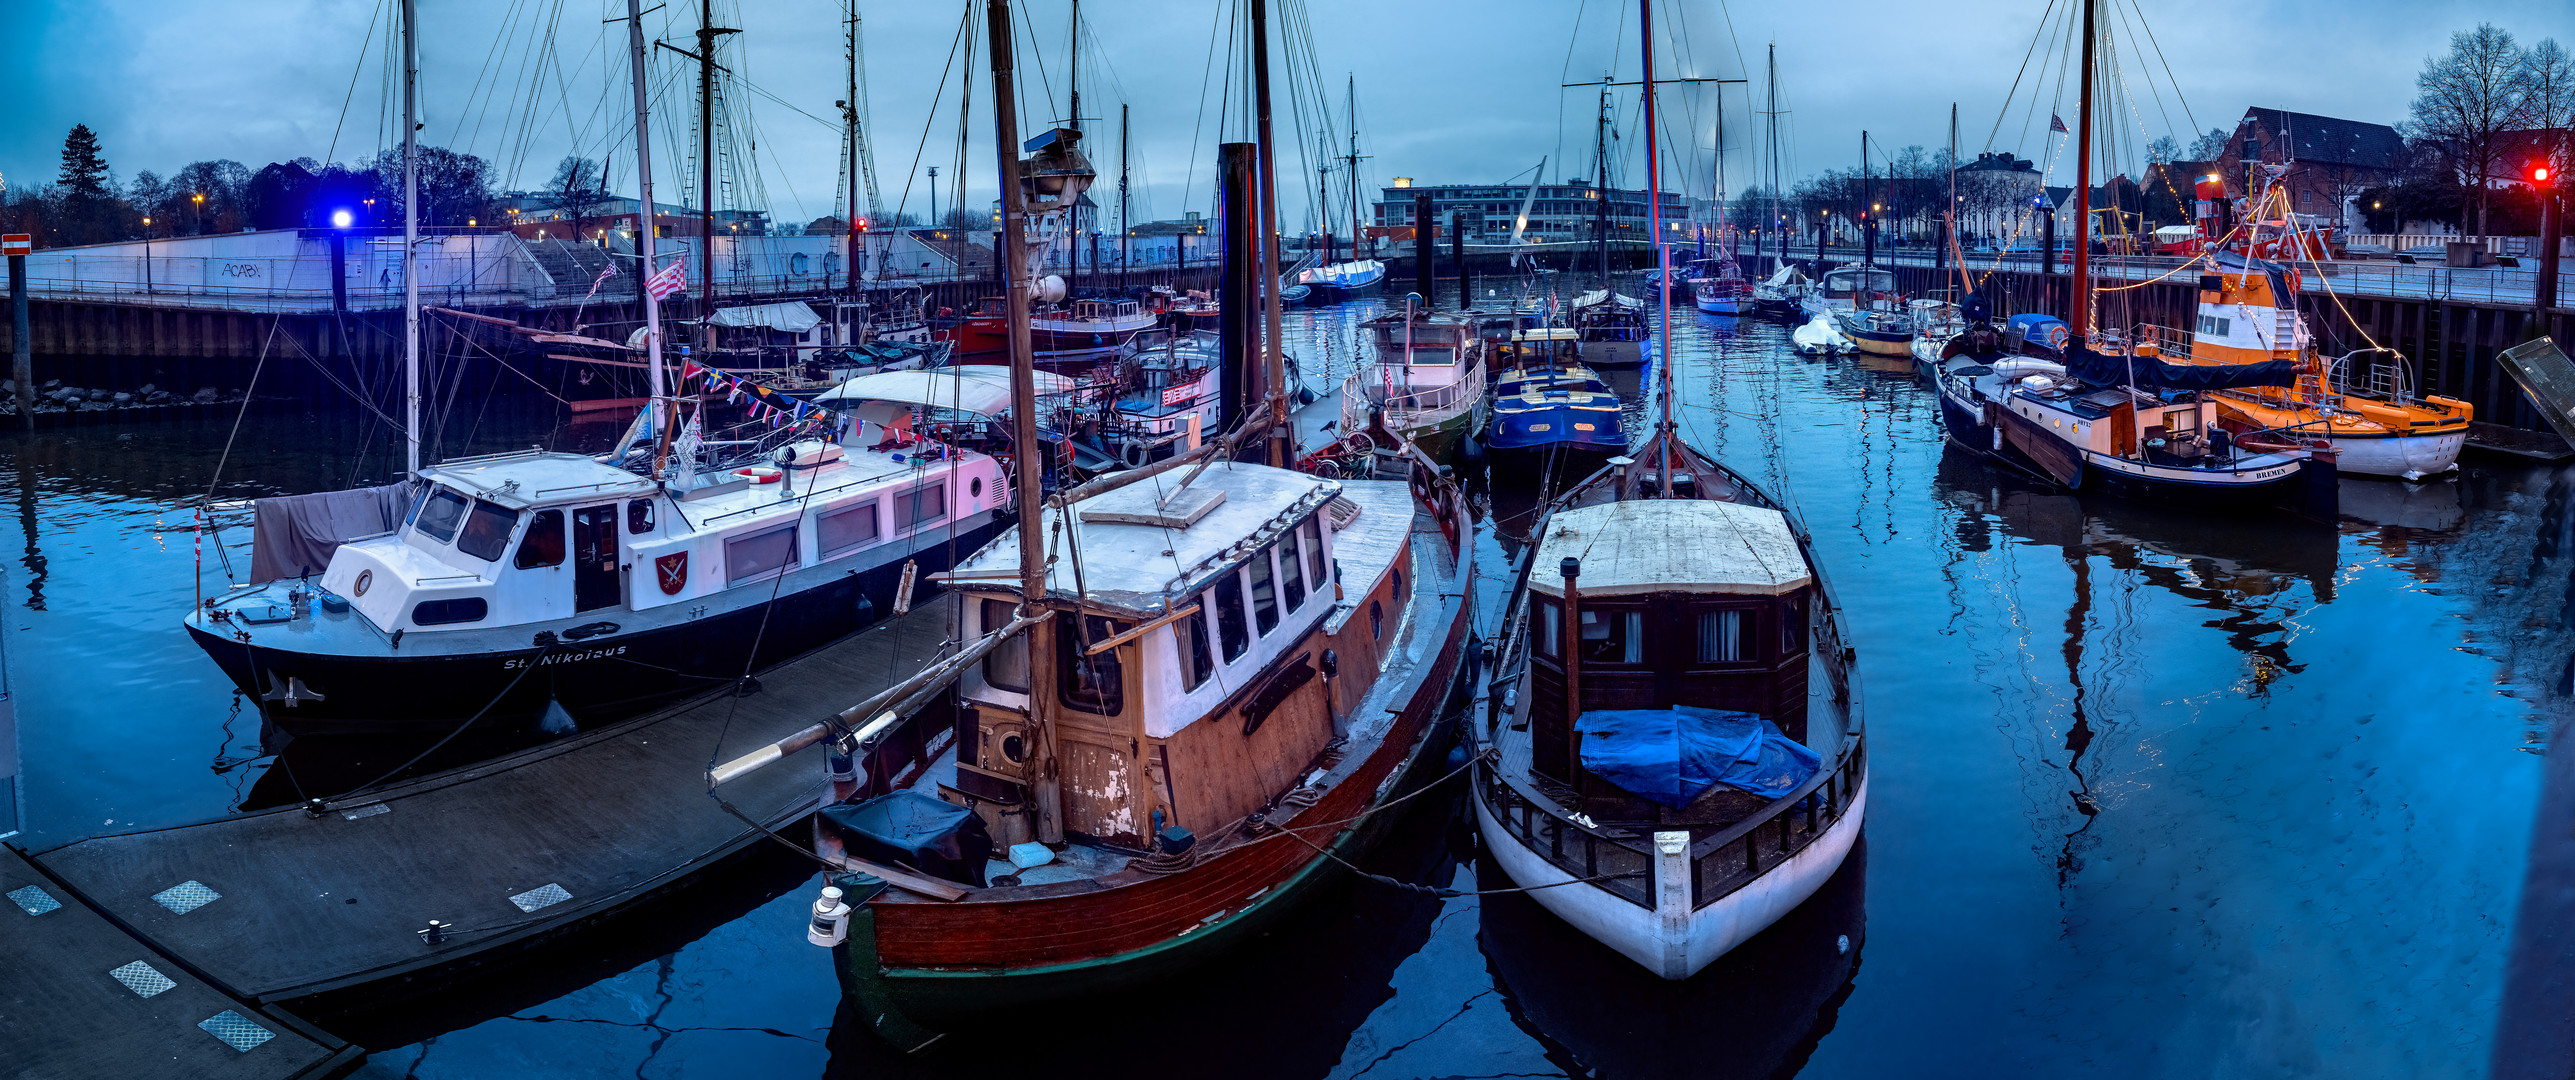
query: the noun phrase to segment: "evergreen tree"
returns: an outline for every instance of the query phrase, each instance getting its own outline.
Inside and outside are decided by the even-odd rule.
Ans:
[[[61,169],[58,181],[65,195],[77,199],[93,200],[106,197],[109,168],[102,156],[96,134],[84,124],[77,124],[68,132],[61,154]]]

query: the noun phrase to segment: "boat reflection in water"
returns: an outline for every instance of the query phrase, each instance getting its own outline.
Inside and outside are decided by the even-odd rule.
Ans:
[[[1358,1034],[1381,1012],[1410,1018],[1398,1001],[1397,968],[1423,951],[1445,904],[1435,896],[1345,874],[1275,925],[1214,962],[1148,984],[1136,993],[1090,995],[994,1018],[983,1028],[958,1032],[910,1055],[891,1048],[844,1004],[834,1022],[826,1077],[835,1080],[1060,1076],[1177,1077],[1219,1075],[1234,1080],[1309,1078],[1333,1074]],[[1362,870],[1407,882],[1465,887],[1459,853],[1471,849],[1462,811],[1464,785],[1452,779],[1413,798],[1384,838],[1358,862]],[[1098,1044],[1101,1054],[1085,1066],[1032,1069],[1028,1052],[1032,1047]]]
[[[1545,1046],[1549,1059],[1570,1075],[1628,1078],[1749,1078],[1793,1075],[1833,1028],[1841,1005],[1853,991],[1865,932],[1864,888],[1867,841],[1862,836],[1836,872],[1803,904],[1683,982],[1665,981],[1549,913],[1526,894],[1504,893],[1481,898],[1481,943],[1514,1020]],[[1478,861],[1482,888],[1510,888],[1513,882],[1487,859]]]

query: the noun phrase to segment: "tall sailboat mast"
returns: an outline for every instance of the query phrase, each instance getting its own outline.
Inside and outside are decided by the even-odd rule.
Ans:
[[[1651,12],[1654,0],[1639,0],[1640,19],[1642,116],[1645,138],[1648,219],[1647,235],[1656,259],[1658,281],[1669,280],[1668,249],[1664,242],[1660,208],[1659,160],[1655,118],[1655,72]],[[1659,455],[1659,491],[1668,496],[1672,489],[1672,444],[1677,435],[1673,422],[1673,341],[1671,317],[1671,302],[1659,304],[1661,355],[1658,359],[1661,405],[1661,451]]]
[[[2082,347],[2091,328],[2089,324],[2090,293],[2088,288],[2089,208],[2093,101],[2095,85],[2096,0],[2082,0],[2083,8],[2077,166],[2071,300],[2068,321],[2071,347]]]
[[[655,271],[655,221],[648,131],[649,113],[645,39],[640,20],[640,0],[628,0],[630,70],[634,101],[639,203],[637,235],[639,261],[636,276],[639,298],[643,311],[650,416],[657,437],[651,475],[657,480],[663,476],[664,454],[671,442],[675,419],[665,391],[658,301],[647,284]]]
[[[697,305],[696,315],[701,318],[712,315],[715,289],[713,267],[714,140],[713,94],[717,67],[712,59],[715,42],[720,35],[738,33],[735,29],[715,27],[712,23],[712,0],[701,0],[701,26],[697,34],[699,67],[700,224],[701,230],[700,263],[702,280],[697,288],[704,301]]]
[[[1765,182],[1770,198],[1770,219],[1767,223],[1768,230],[1776,235],[1780,258],[1785,261],[1787,254],[1787,238],[1784,231],[1784,220],[1780,212],[1780,194],[1781,172],[1778,154],[1778,127],[1776,46],[1774,42],[1768,46],[1768,69],[1766,89],[1766,173]]]
[[[404,141],[403,145],[404,243],[402,258],[405,299],[405,427],[408,476],[418,477],[421,467],[419,347],[420,339],[420,306],[415,265],[418,241],[416,84],[418,70],[414,0],[402,0]]]
[[[1011,0],[987,0],[988,31],[1003,238],[1005,297],[1011,376],[1013,465],[1018,518],[1020,592],[1028,615],[1042,614],[1047,608],[1048,572],[1043,531],[1044,499],[1031,335],[1025,188],[1019,181],[1020,145],[1016,119]],[[1054,692],[1030,694],[1030,726],[1037,767],[1031,784],[1038,840],[1061,844],[1064,834],[1052,727]],[[1050,687],[1056,683],[1053,620],[1043,617],[1028,630],[1029,686]]]
[[[1258,149],[1260,230],[1256,261],[1265,335],[1262,356],[1271,425],[1263,463],[1286,468],[1293,464],[1292,425],[1288,423],[1277,246],[1281,243],[1277,214],[1267,20],[1268,0],[1251,0],[1250,20]]]
[[[1350,125],[1347,161],[1352,229],[1351,259],[1356,262],[1360,257],[1361,220],[1360,209],[1360,184],[1356,166],[1359,159],[1357,142],[1355,92],[1355,75],[1351,75],[1345,93]]]
[[[1596,190],[1595,225],[1600,285],[1605,297],[1609,295],[1611,287],[1609,227],[1609,207],[1610,201],[1607,144],[1610,127],[1610,75],[1604,74],[1596,133],[1596,167],[1598,175]]]

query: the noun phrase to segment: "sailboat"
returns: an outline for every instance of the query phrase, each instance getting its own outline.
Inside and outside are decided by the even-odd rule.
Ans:
[[[816,940],[831,944],[849,1011],[905,1050],[1040,1003],[1118,989],[1203,960],[1269,926],[1372,844],[1394,815],[1378,813],[1417,770],[1443,761],[1440,713],[1469,654],[1474,549],[1463,494],[1420,452],[1383,428],[1367,431],[1369,476],[1343,481],[1283,466],[1284,353],[1254,344],[1267,398],[1241,400],[1236,431],[1191,453],[1043,498],[1030,471],[1016,480],[1028,514],[1016,531],[968,558],[953,577],[963,594],[957,734],[910,786],[838,775],[816,836],[819,853],[848,871],[816,910]],[[1044,135],[1023,161],[1015,127],[1010,0],[992,0],[990,49],[1001,172],[1006,249],[1033,221],[1061,213],[1088,183],[1087,168]],[[1252,183],[1226,194],[1229,205],[1262,204],[1227,230],[1229,244],[1274,237],[1274,194]],[[1265,4],[1250,6],[1261,156],[1270,145]],[[1013,368],[1022,404],[1032,397],[1021,301],[1013,300]],[[1043,1074],[1097,1056],[1080,1047],[1030,1048],[1032,1070]],[[1028,267],[1006,266],[1014,296],[1027,287]],[[833,733],[841,754],[857,749],[863,732]],[[1225,303],[1276,303],[1252,290]]]
[[[1348,196],[1351,232],[1350,258],[1308,268],[1298,274],[1295,284],[1306,288],[1304,303],[1324,305],[1375,295],[1382,285],[1386,274],[1384,261],[1361,256],[1362,227],[1360,183],[1357,165],[1360,160],[1355,99],[1355,79],[1353,75],[1346,91],[1350,120],[1348,153],[1343,157],[1349,189]],[[1328,223],[1324,228],[1327,250],[1331,242]]]
[[[251,581],[201,600],[184,620],[191,637],[278,726],[297,733],[356,733],[532,718],[558,708],[577,723],[615,719],[719,684],[836,639],[903,605],[914,582],[995,535],[1013,516],[996,459],[913,423],[913,409],[971,403],[962,376],[915,392],[870,419],[796,400],[692,364],[682,375],[690,390],[740,399],[751,416],[734,439],[714,431],[704,407],[684,425],[664,366],[659,296],[644,287],[639,351],[652,396],[625,440],[604,456],[533,450],[422,463],[419,452],[419,304],[404,245],[407,481],[384,488],[260,500]],[[652,205],[643,40],[629,5],[640,203]],[[404,141],[405,235],[416,238],[417,151],[410,124]],[[655,236],[638,230],[640,281],[656,276]],[[412,28],[405,22],[405,110],[413,108]]]
[[[1646,361],[1651,335],[1642,300],[1616,292],[1611,274],[1610,210],[1613,194],[1609,181],[1609,141],[1612,137],[1608,75],[1604,78],[1596,135],[1595,160],[1597,179],[1593,190],[1596,255],[1599,288],[1576,296],[1567,309],[1570,324],[1577,332],[1585,364],[1597,368],[1623,368],[1640,366]]]
[[[1512,882],[1557,917],[1665,979],[1684,980],[1801,904],[1839,869],[1859,834],[1868,799],[1866,750],[1841,619],[1805,532],[1783,506],[1747,479],[1682,442],[1674,418],[1673,372],[1661,368],[1661,421],[1643,447],[1578,484],[1550,509],[1508,619],[1488,697],[1494,708],[1469,720],[1479,748],[1472,798],[1484,848]],[[1655,172],[1652,0],[1640,0],[1649,177]]]
[[[1783,319],[1802,318],[1801,304],[1813,285],[1787,254],[1790,231],[1779,199],[1783,182],[1779,144],[1779,84],[1775,42],[1767,50],[1768,70],[1765,93],[1765,154],[1766,186],[1770,199],[1767,221],[1759,234],[1777,245],[1777,262],[1771,275],[1753,286],[1754,307],[1760,314]]]
[[[1725,176],[1724,117],[1723,98],[1720,93],[1717,100],[1715,170],[1716,183],[1715,194],[1719,256],[1714,262],[1697,264],[1693,268],[1702,272],[1691,277],[1690,286],[1695,305],[1701,312],[1730,316],[1741,316],[1754,310],[1755,302],[1751,283],[1746,279],[1737,259],[1737,233],[1729,218]]]
[[[2083,0],[2079,116],[2075,138],[2077,174],[2073,259],[2074,298],[2067,312],[2062,363],[2007,357],[1998,348],[1950,357],[1937,371],[1945,427],[1952,441],[2073,489],[2094,490],[2208,510],[2282,507],[2331,521],[2337,504],[2337,454],[2330,442],[2299,428],[2226,425],[2222,391],[2298,385],[2298,363],[2281,359],[2219,366],[2168,361],[2161,335],[2093,334],[2089,212],[2097,0]]]

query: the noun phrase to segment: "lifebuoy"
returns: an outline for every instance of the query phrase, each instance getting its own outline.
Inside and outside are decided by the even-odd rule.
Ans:
[[[782,470],[768,466],[750,466],[736,470],[736,475],[743,477],[754,486],[780,482],[783,476]]]
[[[1140,440],[1130,439],[1121,444],[1120,459],[1128,468],[1138,468],[1146,464],[1149,454],[1147,444]]]

